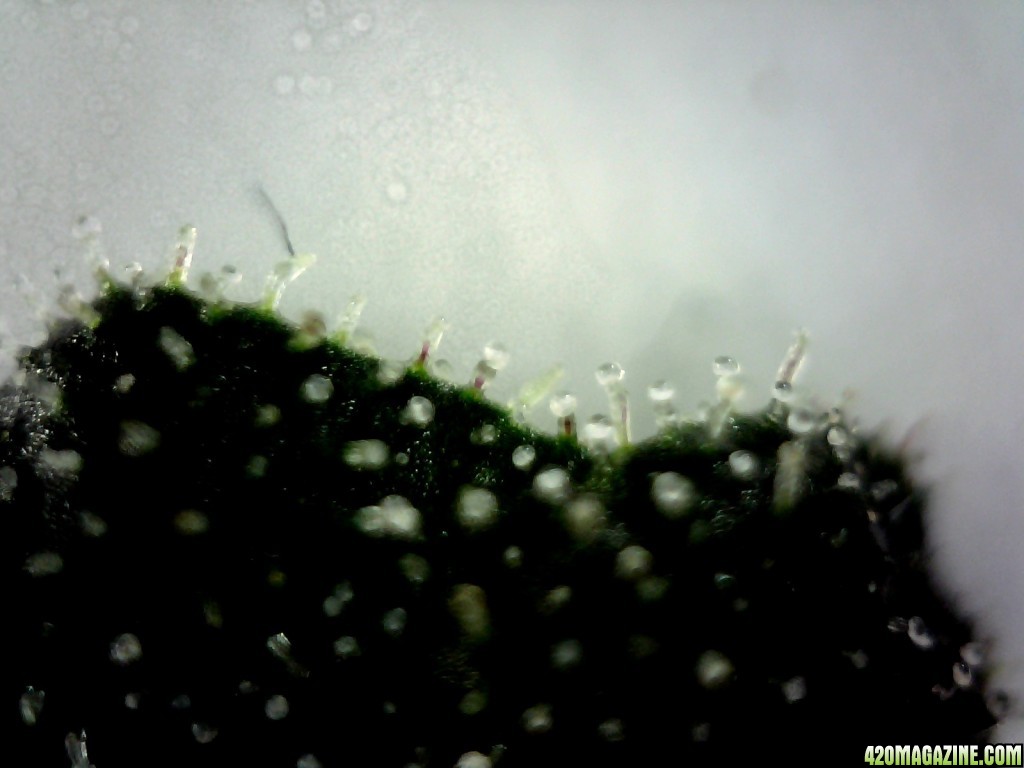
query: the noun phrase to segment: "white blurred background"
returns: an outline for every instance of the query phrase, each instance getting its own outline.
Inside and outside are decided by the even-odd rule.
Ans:
[[[1018,2],[637,2],[601,0],[410,0],[401,2],[200,0],[0,0],[0,325],[6,350],[42,340],[42,312],[65,281],[90,291],[85,252],[101,247],[116,268],[133,261],[164,270],[179,226],[192,223],[200,232],[194,273],[234,265],[245,275],[232,296],[255,299],[271,266],[287,255],[263,188],[285,218],[297,250],[318,253],[319,263],[286,294],[283,309],[293,316],[310,305],[332,316],[357,292],[369,298],[363,321],[385,357],[412,357],[429,320],[441,313],[453,324],[441,352],[467,380],[484,342],[498,338],[514,353],[492,390],[500,400],[558,361],[585,417],[606,407],[592,370],[610,359],[626,368],[640,436],[654,428],[643,393],[654,379],[670,379],[687,410],[713,395],[712,357],[729,353],[745,366],[748,408],[765,403],[779,361],[797,328],[808,328],[814,344],[801,384],[829,404],[850,388],[863,425],[882,425],[895,443],[911,432],[920,478],[934,486],[932,540],[942,581],[992,641],[996,685],[1024,696],[1024,470],[1021,335],[1024,323],[1024,5]],[[1020,708],[996,740],[1024,741]]]

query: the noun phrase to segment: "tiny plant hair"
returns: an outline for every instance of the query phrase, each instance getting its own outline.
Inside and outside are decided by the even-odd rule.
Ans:
[[[823,754],[839,764],[860,762],[868,745],[980,742],[1005,703],[987,690],[984,646],[932,583],[925,544],[926,497],[909,479],[901,458],[855,427],[840,410],[810,407],[792,392],[807,340],[799,335],[781,364],[770,402],[752,415],[734,410],[739,364],[727,356],[715,359],[716,403],[696,417],[682,416],[666,383],[648,389],[660,429],[650,438],[634,440],[622,368],[609,362],[595,372],[608,397],[608,416],[577,424],[574,396],[554,390],[557,371],[532,382],[507,408],[488,399],[487,387],[509,359],[501,345],[487,344],[477,366],[454,384],[436,362],[445,324],[434,322],[403,361],[380,360],[357,343],[358,300],[333,328],[313,313],[292,325],[276,312],[281,292],[312,260],[295,252],[281,223],[291,256],[270,275],[263,301],[247,305],[225,299],[222,278],[207,276],[188,286],[194,232],[187,230],[166,280],[123,284],[103,270],[96,300],[65,299],[69,317],[53,325],[47,342],[22,352],[18,372],[0,393],[0,506],[6,607],[5,746],[27,766],[378,766],[385,768],[707,765],[774,755]],[[552,431],[536,432],[523,418],[532,407],[551,408]]]

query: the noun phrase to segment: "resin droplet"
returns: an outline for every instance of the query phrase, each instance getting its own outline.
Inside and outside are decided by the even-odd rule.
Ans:
[[[327,376],[320,374],[313,374],[304,381],[301,387],[301,395],[304,400],[312,404],[321,404],[327,402],[333,394],[334,390],[333,383]]]
[[[401,419],[403,423],[410,423],[420,427],[425,427],[433,420],[435,412],[434,406],[432,402],[426,398],[421,396],[413,396],[408,402],[402,414]]]
[[[29,556],[26,560],[24,570],[31,576],[36,577],[53,575],[59,573],[63,570],[64,564],[63,558],[57,553],[53,552],[41,552]]]
[[[953,681],[959,687],[966,688],[971,686],[973,679],[973,674],[970,666],[965,661],[958,661],[953,664],[952,673]]]
[[[483,640],[490,634],[490,619],[485,590],[479,586],[472,584],[458,584],[453,589],[448,604],[449,610],[458,623],[467,639],[477,643]]]
[[[560,669],[566,669],[578,665],[582,657],[582,645],[578,640],[570,639],[558,643],[552,648],[551,659],[553,666]]]
[[[696,667],[696,672],[699,683],[705,688],[714,689],[722,686],[731,679],[734,669],[732,663],[724,654],[714,650],[709,650],[700,655]]]
[[[360,651],[358,643],[354,637],[348,636],[343,636],[334,642],[333,647],[334,653],[338,656],[344,659],[359,655]]]
[[[586,494],[574,499],[566,505],[564,516],[565,524],[570,533],[577,539],[583,542],[592,542],[604,528],[606,523],[605,509],[598,497],[590,494]]]
[[[635,580],[649,573],[653,562],[653,557],[649,551],[638,545],[630,545],[620,551],[616,557],[615,566],[615,572],[617,577],[629,580]]]
[[[712,366],[713,373],[719,377],[736,375],[740,370],[740,366],[734,358],[727,356],[719,356],[714,359]]]
[[[520,445],[513,451],[512,458],[513,465],[518,469],[525,471],[531,469],[536,457],[536,451],[531,445]]]
[[[808,340],[807,332],[799,331],[793,343],[789,348],[777,372],[775,388],[778,389],[780,385],[792,385],[800,369],[805,357]],[[783,386],[782,392],[790,391]]]
[[[924,649],[929,649],[933,647],[935,643],[935,639],[922,618],[915,616],[909,620],[907,631],[908,636],[913,643],[918,647]]]
[[[601,415],[594,415],[582,429],[582,437],[585,444],[593,451],[597,453],[603,453],[614,449],[617,445],[614,426],[608,417]]]
[[[474,751],[462,754],[456,763],[455,768],[492,768],[492,761],[487,757],[479,752]]]
[[[288,700],[282,695],[278,694],[270,697],[266,702],[264,708],[266,717],[272,720],[277,721],[284,719],[289,714],[290,706]]]
[[[400,636],[404,630],[407,622],[407,613],[404,609],[399,607],[391,610],[384,614],[381,624],[385,632],[391,636],[396,638]]]
[[[802,435],[811,432],[815,427],[817,423],[816,415],[811,410],[803,408],[798,408],[791,411],[787,419],[787,425],[791,432],[796,435]]]
[[[206,723],[201,723],[197,722],[192,725],[191,729],[194,737],[199,744],[207,744],[213,741],[218,734],[218,730]]]
[[[562,391],[554,395],[549,402],[549,408],[557,420],[557,434],[572,437],[575,433],[575,412],[577,405],[577,398],[570,393]]]
[[[387,444],[379,440],[361,440],[348,443],[344,451],[344,461],[351,467],[358,469],[374,470],[382,468],[387,464],[389,457],[389,450]]]
[[[550,503],[558,503],[567,499],[571,491],[570,478],[565,469],[558,467],[552,467],[542,471],[535,476],[533,484],[534,491],[541,499]]]
[[[552,712],[550,705],[544,704],[539,704],[526,710],[523,715],[523,726],[527,733],[535,734],[549,731],[553,724]]]
[[[126,455],[135,457],[144,455],[156,449],[160,441],[160,433],[149,425],[139,421],[125,421],[121,423],[120,435],[118,444],[120,452]]]
[[[19,709],[22,720],[27,725],[31,726],[36,724],[43,710],[45,695],[46,692],[29,687],[21,697],[19,703]]]
[[[603,388],[607,389],[619,383],[624,377],[624,372],[620,365],[613,362],[603,364],[596,369],[595,376],[599,385]]]
[[[789,382],[785,381],[776,381],[772,389],[772,395],[774,399],[784,403],[789,403],[794,399],[795,393],[793,385]]]
[[[675,389],[670,384],[663,380],[661,380],[648,387],[648,396],[651,401],[656,404],[668,402],[672,400],[675,394]]]
[[[656,475],[652,483],[651,496],[658,510],[668,517],[675,518],[682,516],[688,511],[696,497],[696,491],[692,481],[674,472],[664,472]]]
[[[797,676],[787,681],[782,684],[782,688],[783,694],[787,702],[794,703],[803,699],[807,693],[807,688],[805,678]]]
[[[137,661],[142,655],[142,648],[138,637],[130,633],[125,633],[116,638],[110,647],[110,657],[112,661],[122,665],[126,665]]]
[[[750,480],[756,478],[760,470],[760,463],[757,457],[749,451],[742,450],[731,453],[728,460],[730,469],[733,474],[737,479],[746,480]]]
[[[419,537],[421,528],[421,513],[402,496],[392,495],[382,500],[379,506],[364,507],[356,513],[355,524],[365,533],[372,536],[389,536],[410,541]]]
[[[461,525],[468,530],[473,531],[481,530],[490,526],[497,520],[498,512],[498,504],[497,499],[491,491],[482,488],[470,487],[464,487],[460,492],[457,507],[457,516]]]

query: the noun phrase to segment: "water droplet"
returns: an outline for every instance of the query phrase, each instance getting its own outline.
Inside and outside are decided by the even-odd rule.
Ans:
[[[933,647],[935,643],[935,639],[923,620],[919,616],[914,616],[909,621],[907,631],[908,636],[913,643],[918,647],[924,649],[929,649]]]
[[[619,364],[613,362],[609,362],[601,365],[596,369],[595,374],[597,381],[602,388],[608,389],[618,384],[624,377],[625,373]]]
[[[749,451],[741,450],[730,453],[728,461],[731,471],[736,478],[742,480],[752,480],[758,476],[760,469],[760,463],[757,457]]]
[[[121,394],[125,394],[129,392],[136,382],[135,375],[128,373],[120,376],[115,380],[114,389]]]
[[[126,665],[137,661],[142,655],[142,649],[140,640],[136,635],[129,633],[125,633],[118,636],[110,646],[109,654],[112,661],[122,665]]]
[[[582,644],[577,640],[573,639],[569,639],[558,643],[552,648],[551,659],[553,666],[560,669],[566,669],[578,665],[582,657]]]
[[[564,418],[574,414],[577,406],[577,398],[570,393],[562,391],[556,394],[551,398],[549,405],[552,414],[558,418]]]
[[[276,694],[267,699],[264,709],[266,717],[272,720],[277,721],[284,719],[289,714],[290,706],[288,700],[282,695]]]
[[[731,678],[734,670],[732,663],[724,654],[714,650],[710,650],[701,654],[696,665],[696,674],[699,682],[704,688],[713,689],[722,686]]]
[[[518,469],[525,471],[531,469],[536,457],[536,450],[531,445],[520,445],[513,451],[512,458],[513,465]]]
[[[351,636],[343,636],[334,642],[333,646],[334,654],[344,659],[350,658],[361,654],[357,640]]]
[[[493,444],[497,438],[497,428],[491,424],[483,424],[478,430],[474,430],[470,435],[470,439],[473,444]]]
[[[475,584],[458,584],[453,589],[448,601],[448,606],[452,615],[457,621],[462,631],[470,641],[478,642],[486,638],[490,631],[490,619],[485,589]]]
[[[558,467],[551,467],[542,471],[535,476],[533,484],[534,491],[541,499],[550,503],[558,503],[567,499],[571,491],[571,485],[569,476],[565,469]]]
[[[719,377],[735,375],[740,372],[740,367],[738,363],[734,358],[727,356],[719,356],[714,359],[712,366],[713,373]]]
[[[849,655],[851,662],[855,668],[860,669],[866,668],[869,662],[869,656],[861,649]]]
[[[474,751],[462,754],[456,763],[455,768],[492,768],[492,761],[487,757],[479,752]]]
[[[192,724],[191,729],[194,737],[199,744],[207,744],[213,741],[218,734],[218,730],[206,723],[198,722]]]
[[[523,726],[527,733],[537,734],[546,732],[550,730],[553,724],[552,711],[550,705],[544,704],[540,704],[531,707],[524,712],[522,718]]]
[[[658,510],[668,517],[673,518],[679,517],[687,512],[696,498],[696,488],[690,480],[674,472],[663,472],[656,475],[652,483],[651,496]]]
[[[323,768],[322,763],[312,754],[305,754],[299,758],[296,764],[296,768]]]
[[[81,216],[76,221],[71,231],[72,237],[77,240],[84,240],[97,237],[102,233],[102,225],[99,219],[93,216]]]
[[[791,432],[797,435],[807,434],[813,430],[817,424],[818,419],[815,413],[810,410],[803,408],[796,408],[791,411],[787,419],[787,425]]]
[[[391,610],[384,614],[382,621],[382,626],[386,633],[395,638],[401,635],[405,628],[407,620],[407,613],[404,609],[399,607]]]
[[[118,444],[120,452],[128,456],[137,457],[151,452],[156,449],[160,441],[160,433],[153,427],[140,421],[129,420],[121,422]]]
[[[64,564],[62,557],[58,554],[54,552],[41,552],[29,556],[26,560],[24,570],[30,575],[34,577],[53,575],[61,572],[63,568]]]
[[[299,29],[294,32],[291,37],[292,47],[299,52],[304,52],[310,50],[314,41],[311,33],[306,29]]]
[[[334,391],[334,387],[331,379],[324,375],[320,374],[313,374],[304,381],[301,387],[301,395],[303,399],[312,404],[321,404],[330,399]]]
[[[125,695],[124,701],[126,709],[137,710],[141,703],[141,695],[133,692]]]
[[[576,538],[585,542],[592,541],[604,528],[606,523],[605,510],[597,496],[590,494],[586,494],[574,499],[568,503],[565,509],[565,524],[571,534]]]
[[[653,562],[653,557],[648,550],[638,545],[630,545],[621,550],[616,556],[615,567],[616,576],[629,580],[635,580],[649,573]]]
[[[387,198],[393,203],[397,204],[406,202],[409,195],[409,191],[407,185],[402,181],[395,180],[387,184],[386,191]]]
[[[497,520],[498,512],[498,504],[497,499],[493,493],[486,489],[466,486],[461,489],[457,504],[457,516],[460,524],[468,530],[475,531],[483,529],[491,525]]]
[[[672,400],[675,394],[675,388],[662,379],[649,386],[647,391],[649,399],[656,404],[666,403]]]
[[[355,441],[347,444],[344,451],[344,460],[350,466],[356,469],[376,470],[386,466],[389,456],[389,448],[383,441],[372,439]]]
[[[428,399],[421,396],[413,396],[409,400],[401,416],[402,423],[411,423],[420,427],[426,427],[433,420],[435,413],[434,404]]]
[[[484,346],[483,353],[483,357],[487,364],[496,371],[500,371],[506,367],[510,359],[510,353],[504,345],[499,342],[491,341]]]
[[[788,703],[794,703],[803,699],[807,693],[806,681],[803,677],[797,676],[787,681],[782,684],[782,691],[785,698]]]
[[[396,465],[403,466],[407,465],[409,462],[409,456],[403,452],[399,452],[394,455],[394,461]]]
[[[19,708],[22,719],[25,724],[31,726],[37,723],[43,709],[45,696],[45,692],[41,690],[38,691],[32,687],[28,687],[21,697],[19,703]]]
[[[953,682],[959,687],[966,688],[972,684],[973,678],[973,674],[970,666],[965,661],[958,661],[953,664],[952,671]]]
[[[178,512],[174,519],[174,525],[178,532],[185,535],[198,535],[206,532],[209,527],[209,521],[206,515],[198,510],[189,509]]]

